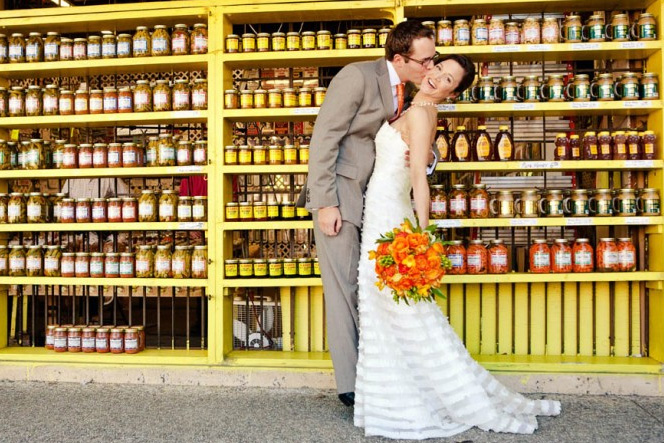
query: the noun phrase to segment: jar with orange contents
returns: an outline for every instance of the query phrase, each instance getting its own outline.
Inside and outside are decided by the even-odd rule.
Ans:
[[[566,239],[556,239],[551,248],[551,271],[554,273],[567,273],[572,272],[573,265],[572,264],[572,248]]]
[[[636,271],[636,250],[631,238],[618,238],[617,246],[618,252],[618,268],[620,271],[627,272]]]
[[[108,222],[115,223],[122,222],[122,199],[115,197],[108,199],[107,208],[107,212]]]
[[[468,274],[486,274],[488,267],[488,252],[481,239],[471,241],[466,253],[467,271]]]
[[[620,270],[618,248],[614,238],[601,238],[597,246],[596,251],[597,271],[602,272],[615,272]]]
[[[122,152],[123,152],[121,143],[109,143],[108,145],[107,160],[107,164],[109,168],[120,168],[123,166],[122,161]]]
[[[451,267],[448,271],[448,274],[453,275],[457,275],[466,274],[467,271],[466,250],[461,240],[454,240],[448,247],[447,256],[451,263]]]
[[[448,197],[449,209],[448,213],[448,217],[454,219],[462,219],[467,217],[468,211],[468,202],[467,204],[468,197],[467,193],[465,189],[465,185],[461,184],[455,184],[453,188]]]
[[[138,206],[137,199],[132,197],[127,197],[122,199],[122,222],[138,222]]]
[[[509,271],[508,260],[508,252],[507,248],[504,244],[503,240],[498,239],[490,241],[492,242],[488,250],[488,272],[491,274],[504,274]]]
[[[551,254],[549,246],[547,244],[547,240],[543,239],[536,239],[530,247],[529,256],[530,272],[535,273],[547,273],[551,272],[550,259]]]
[[[124,353],[124,329],[120,328],[114,328],[110,330],[109,340],[109,344],[110,352],[114,354]]]
[[[108,217],[107,216],[107,202],[105,198],[94,198],[92,205],[92,223],[103,223],[107,222]]]

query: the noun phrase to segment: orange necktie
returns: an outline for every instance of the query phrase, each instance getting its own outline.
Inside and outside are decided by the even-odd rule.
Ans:
[[[401,83],[396,85],[397,104],[397,108],[395,116],[389,121],[391,123],[397,119],[398,119],[401,114],[404,105],[405,97],[405,83]]]

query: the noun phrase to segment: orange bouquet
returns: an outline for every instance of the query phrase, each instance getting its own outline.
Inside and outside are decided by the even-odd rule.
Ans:
[[[385,287],[392,289],[393,298],[398,304],[402,299],[407,305],[410,301],[417,302],[422,300],[432,302],[436,296],[445,297],[440,289],[446,269],[450,268],[451,264],[445,253],[444,243],[434,235],[436,226],[432,225],[423,230],[418,225],[414,227],[410,220],[406,219],[402,225],[381,236],[376,242],[378,246],[376,250],[369,252],[369,258],[376,261],[375,269],[378,279],[376,284],[381,290]]]

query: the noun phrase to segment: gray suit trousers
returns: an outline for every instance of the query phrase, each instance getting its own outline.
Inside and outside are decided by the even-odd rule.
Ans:
[[[328,342],[334,367],[338,393],[354,392],[355,388],[356,370],[358,355],[359,329],[357,284],[360,246],[360,231],[358,227],[348,221],[343,221],[341,231],[335,236],[328,236],[322,233],[318,226],[317,211],[313,215],[315,240],[324,290]]]

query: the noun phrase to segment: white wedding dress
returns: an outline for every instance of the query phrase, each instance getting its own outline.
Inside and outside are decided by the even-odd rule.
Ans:
[[[528,399],[521,395],[510,391],[474,361],[436,303],[396,304],[387,288],[381,291],[376,287],[375,262],[368,260],[368,251],[376,249],[375,241],[380,235],[400,225],[406,217],[415,220],[410,195],[411,187],[409,171],[405,165],[404,156],[407,146],[397,130],[385,123],[377,133],[375,167],[366,192],[359,274],[359,306],[360,326],[359,355],[355,393],[354,424],[365,429],[365,434],[404,439],[420,439],[451,436],[475,426],[487,431],[519,433],[533,433],[538,427],[536,415],[556,415],[560,413],[560,402]]]

